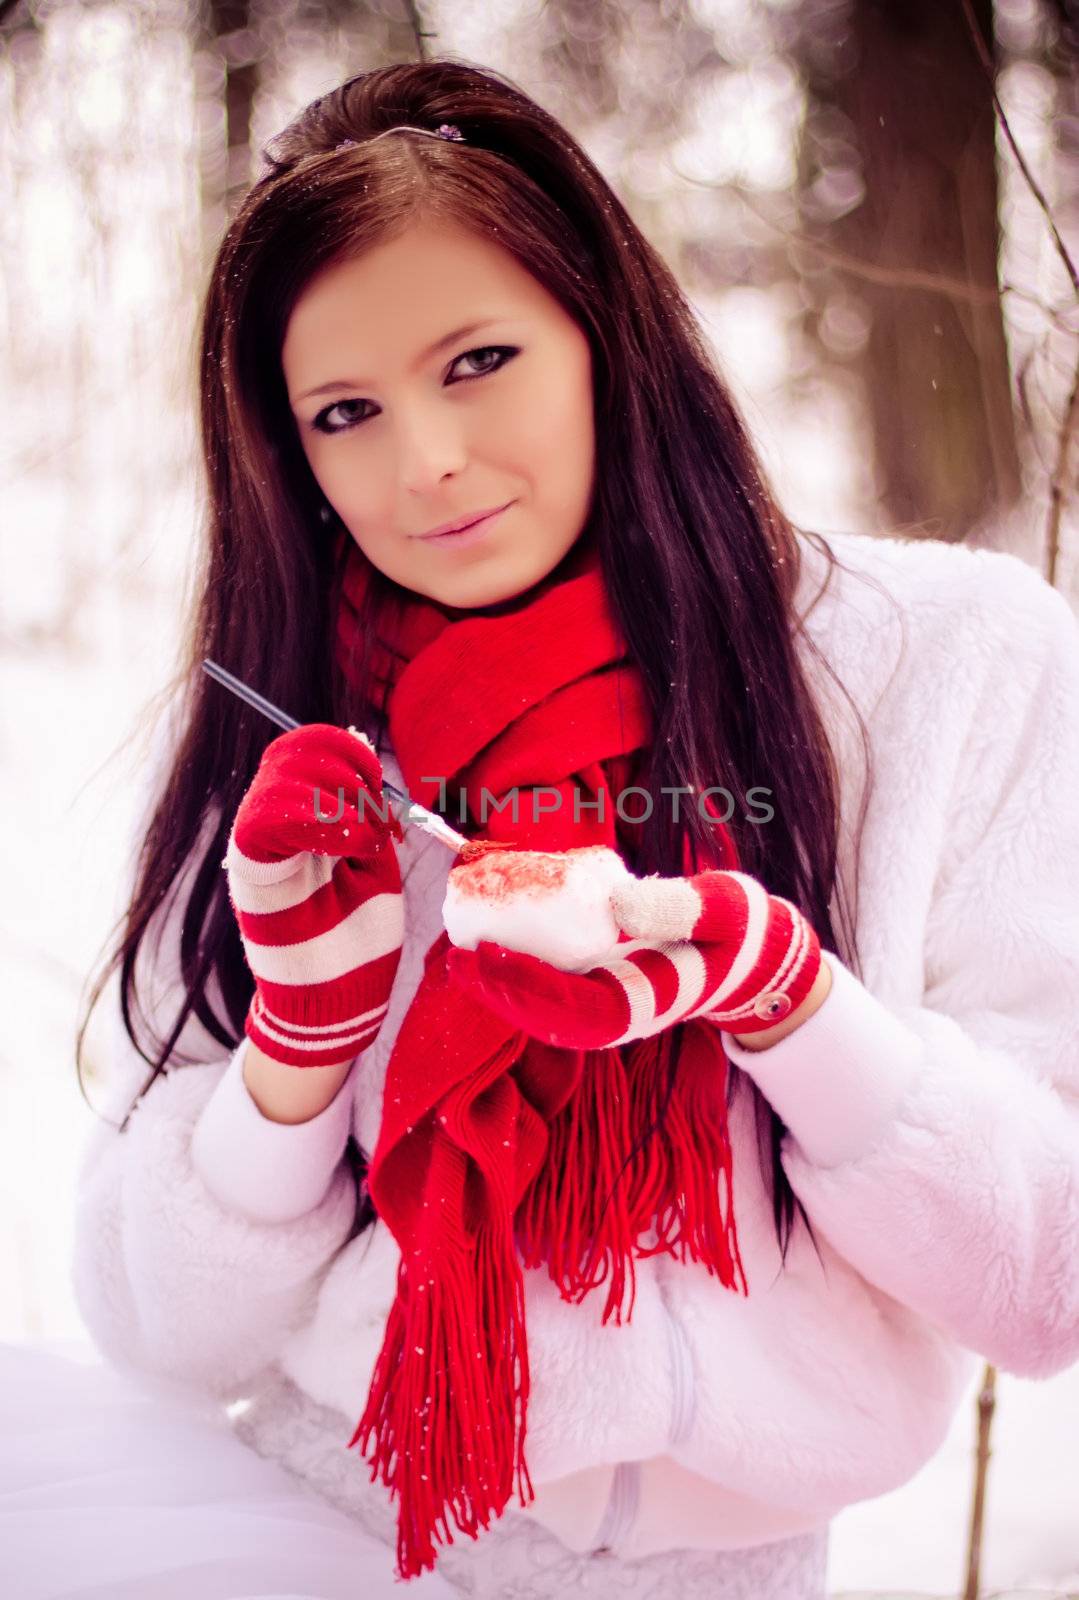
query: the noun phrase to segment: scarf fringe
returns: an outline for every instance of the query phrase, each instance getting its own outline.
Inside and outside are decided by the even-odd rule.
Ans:
[[[526,1267],[546,1267],[567,1302],[580,1303],[589,1292],[610,1279],[602,1323],[614,1315],[618,1325],[631,1317],[637,1287],[632,1248],[634,1234],[629,1206],[629,1173],[618,1174],[630,1145],[630,1099],[623,1054],[617,1049],[583,1051],[577,1088],[549,1126],[550,1147],[543,1164],[517,1210],[517,1241]],[[622,1312],[628,1285],[629,1308]]]
[[[665,1093],[671,1044],[671,1033],[662,1033],[626,1046],[631,1120],[634,1142],[640,1141],[657,1120]],[[644,1142],[631,1167],[631,1209],[636,1222],[635,1237],[651,1227],[669,1195],[671,1161],[669,1121],[665,1119]],[[651,1252],[638,1248],[639,1257]]]
[[[727,1288],[735,1287],[736,1275],[741,1279],[743,1294],[749,1293],[737,1241],[733,1199],[732,1158],[726,1099],[729,1063],[717,1033],[707,1024],[694,1022],[685,1026],[677,1076],[667,1109],[662,1147],[667,1167],[660,1180],[666,1203],[655,1213],[656,1245],[639,1250],[641,1257],[663,1253],[704,1265]],[[656,1064],[641,1062],[641,1077],[649,1075],[654,1095],[659,1093]]]
[[[397,1289],[365,1409],[347,1448],[359,1447],[372,1466],[371,1482],[379,1478],[399,1500],[397,1573],[404,1580],[434,1568],[437,1544],[454,1544],[448,1518],[473,1539],[503,1512],[515,1487],[522,1507],[535,1497],[524,1454],[529,1379],[522,1276],[504,1222],[482,1225],[471,1249],[444,1249],[413,1277],[401,1261]]]
[[[683,1029],[682,1055],[663,1122],[626,1163],[627,1153],[656,1120],[665,1095],[671,1043],[669,1031],[621,1048],[583,1052],[578,1087],[550,1125],[550,1150],[517,1211],[517,1241],[526,1267],[546,1266],[565,1300],[576,1304],[600,1284],[611,1280],[601,1322],[631,1320],[636,1288],[634,1260],[664,1253],[701,1263],[727,1287],[734,1287],[737,1272],[748,1295],[735,1232],[731,1156],[726,1107],[727,1058],[716,1036],[697,1023]],[[656,1243],[643,1245],[640,1236],[655,1228]]]

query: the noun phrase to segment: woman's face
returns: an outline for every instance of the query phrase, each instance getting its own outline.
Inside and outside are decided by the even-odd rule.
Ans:
[[[506,250],[451,222],[423,223],[356,259],[327,268],[309,284],[291,314],[282,350],[284,378],[304,451],[323,493],[369,561],[394,581],[451,608],[483,607],[516,597],[544,578],[573,546],[588,519],[594,477],[594,433],[591,353],[587,338],[560,305]],[[463,538],[424,538],[433,528],[506,505],[508,509]]]

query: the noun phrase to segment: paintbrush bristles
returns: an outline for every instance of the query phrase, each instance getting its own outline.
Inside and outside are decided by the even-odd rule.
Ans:
[[[484,839],[468,839],[462,847],[459,853],[460,862],[465,865],[490,851],[501,850],[516,850],[522,848],[520,844],[513,842],[495,841]]]

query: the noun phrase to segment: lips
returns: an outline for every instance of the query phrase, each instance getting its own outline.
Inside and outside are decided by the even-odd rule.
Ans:
[[[423,539],[437,538],[445,535],[460,532],[490,517],[507,508],[508,502],[442,525],[416,537]]]

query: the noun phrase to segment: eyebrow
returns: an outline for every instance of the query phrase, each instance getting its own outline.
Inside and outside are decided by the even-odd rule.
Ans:
[[[420,354],[417,362],[422,362],[449,345],[503,319],[491,317],[468,323],[441,337]],[[366,380],[349,380],[330,380],[297,396],[294,404],[319,395],[341,390],[368,387]]]

